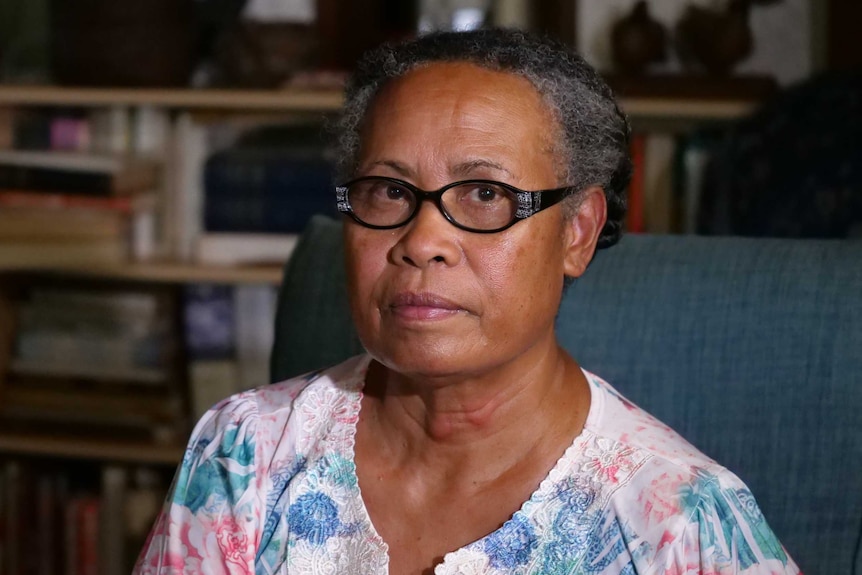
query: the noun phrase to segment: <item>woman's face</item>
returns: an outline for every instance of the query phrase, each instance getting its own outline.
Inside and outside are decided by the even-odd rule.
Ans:
[[[397,372],[417,376],[471,376],[488,372],[530,353],[542,353],[555,344],[553,325],[565,274],[579,276],[593,252],[575,257],[571,245],[579,236],[569,223],[563,223],[561,206],[554,206],[499,233],[481,234],[460,230],[448,222],[433,203],[425,201],[416,217],[406,225],[392,230],[372,230],[345,218],[345,243],[350,302],[361,342],[376,359]],[[444,63],[421,68],[387,85],[376,99],[363,126],[358,176],[387,176],[405,180],[425,190],[435,190],[456,180],[485,179],[501,181],[528,191],[559,187],[553,148],[556,125],[537,92],[526,79],[463,63]]]

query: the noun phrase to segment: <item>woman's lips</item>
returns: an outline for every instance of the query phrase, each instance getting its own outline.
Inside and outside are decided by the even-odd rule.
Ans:
[[[446,298],[432,293],[410,293],[397,294],[391,302],[389,308],[395,316],[407,320],[438,320],[454,316],[466,310],[461,306]]]

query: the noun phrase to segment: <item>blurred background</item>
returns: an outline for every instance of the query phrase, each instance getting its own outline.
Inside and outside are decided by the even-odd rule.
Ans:
[[[610,81],[632,123],[631,150],[635,169],[629,191],[629,233],[845,238],[862,236],[862,69],[862,3],[845,0],[363,0],[0,0],[0,573],[128,573],[157,510],[194,421],[221,397],[269,382],[268,360],[281,271],[309,217],[334,213],[332,159],[323,127],[339,113],[342,83],[363,49],[431,31],[498,25],[540,31],[573,46]]]

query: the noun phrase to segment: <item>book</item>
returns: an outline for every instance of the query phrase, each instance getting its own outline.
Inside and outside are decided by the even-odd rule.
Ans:
[[[160,167],[156,161],[119,155],[48,151],[18,150],[0,150],[0,188],[71,192],[98,195],[126,194],[158,187],[160,178]]]
[[[10,107],[0,108],[0,149],[8,149],[14,147],[15,129],[15,112]]]
[[[326,158],[313,152],[287,151],[279,149],[239,149],[226,150],[209,158],[204,169],[204,229],[209,232],[297,233],[303,230],[311,217],[316,214],[336,215],[333,182],[333,167]]]
[[[125,507],[129,477],[128,471],[125,467],[113,464],[105,464],[101,469],[101,490],[100,494],[101,512],[99,530],[99,557],[100,575],[127,575],[130,571],[130,566],[126,566],[126,532]]]
[[[36,476],[36,482],[35,549],[41,551],[34,554],[38,561],[37,574],[53,574],[59,571],[60,563],[56,553],[45,551],[50,550],[62,549],[62,544],[58,536],[63,532],[57,527],[62,517],[61,509],[65,503],[62,498],[66,479],[65,475],[54,470],[42,469]]]
[[[29,293],[29,301],[38,306],[58,308],[51,311],[59,311],[59,308],[70,308],[79,309],[88,314],[94,313],[107,315],[113,318],[153,318],[159,314],[161,303],[158,295],[149,291],[129,289],[113,290],[101,290],[72,287],[41,286],[32,288]]]
[[[19,208],[64,210],[69,209],[80,209],[114,211],[126,214],[130,214],[138,210],[152,209],[157,203],[156,195],[151,192],[143,192],[132,195],[100,197],[83,194],[26,190],[6,188],[0,188],[0,208]]]
[[[7,460],[4,464],[4,515],[3,519],[5,540],[5,568],[7,573],[18,573],[22,571],[21,547],[26,537],[21,528],[22,515],[27,513],[26,509],[21,508],[26,506],[24,488],[30,478],[25,476],[25,466],[17,460]]]
[[[65,573],[76,575],[99,575],[99,553],[100,511],[101,503],[99,497],[95,495],[80,494],[70,498],[65,511]]]
[[[674,193],[676,202],[679,207],[679,228],[682,233],[693,234],[701,232],[699,221],[702,208],[702,199],[705,183],[705,173],[714,149],[721,137],[718,132],[706,130],[700,130],[679,137],[676,148],[675,161]]]
[[[96,154],[46,150],[16,150],[0,150],[0,165],[40,168],[69,172],[116,174],[128,169],[135,160],[126,156],[107,154]]]
[[[51,143],[51,123],[55,114],[39,108],[31,109],[10,109],[9,144],[3,148],[26,149],[50,149]]]
[[[10,126],[9,145],[1,147],[22,150],[58,150],[80,152],[93,151],[93,140],[96,135],[95,126],[91,119],[94,113],[71,109],[43,108],[34,109],[17,109],[13,111]]]
[[[52,356],[50,360],[28,360],[17,358],[12,359],[9,365],[9,373],[14,375],[47,378],[81,378],[93,381],[106,382],[118,382],[148,385],[165,385],[168,381],[169,375],[165,369],[149,367],[118,367],[89,363],[82,363]]]
[[[109,238],[96,240],[71,242],[60,240],[33,242],[0,242],[0,269],[10,270],[14,269],[19,270],[89,266],[119,265],[129,260],[129,247],[126,241]]]
[[[82,390],[70,385],[44,386],[13,382],[4,388],[4,401],[0,409],[4,417],[10,420],[39,420],[51,422],[75,422],[87,425],[108,425],[118,427],[148,427],[154,424],[176,422],[182,415],[182,404],[175,398],[163,393],[150,393],[144,394],[137,390],[127,390],[121,389],[111,392],[99,390]]]
[[[62,115],[52,118],[50,124],[50,148],[53,150],[78,152],[90,150],[91,140],[90,123],[86,117],[67,115]]]
[[[132,148],[132,126],[133,122],[131,110],[127,106],[119,105],[114,105],[109,107],[96,109],[89,114],[89,120],[91,127],[91,150],[98,153],[121,154],[127,154]]]
[[[171,162],[168,174],[168,197],[165,203],[162,234],[165,255],[178,261],[189,261],[193,259],[195,241],[202,228],[201,208],[203,200],[202,169],[208,149],[207,134],[205,127],[195,122],[190,113],[184,112],[179,115],[175,122],[171,141],[169,146],[170,152],[175,161]]]
[[[674,157],[676,149],[676,138],[672,133],[654,131],[646,134],[643,154],[644,224],[644,231],[651,233],[671,233],[674,229],[674,198],[673,189]]]
[[[289,258],[298,243],[299,234],[226,233],[204,233],[196,240],[195,259],[200,264],[229,266],[244,265],[283,265]]]
[[[185,396],[176,389],[164,389],[157,392],[143,393],[138,389],[119,389],[109,391],[98,389],[84,389],[73,380],[50,385],[35,381],[22,381],[14,380],[4,387],[4,401],[0,407],[0,414],[6,425],[23,433],[44,434],[67,437],[89,437],[100,436],[114,440],[125,439],[175,446],[183,443],[189,431],[189,405]]]
[[[127,289],[59,288],[47,286],[31,287],[17,310],[17,329],[9,370],[12,375],[49,379],[72,378],[95,381],[135,383],[149,386],[164,385],[169,378],[176,345],[173,322],[169,312],[170,301],[164,292]]]
[[[124,240],[129,234],[129,219],[125,214],[116,211],[80,208],[61,210],[50,208],[12,208],[0,207],[0,242],[13,241],[74,240],[88,240],[111,239]]]
[[[206,283],[208,284],[186,284],[183,288],[183,318],[185,351],[190,360],[210,360],[233,359],[235,352],[235,330],[233,294],[233,286]]]
[[[641,133],[634,133],[631,138],[630,146],[633,169],[628,189],[628,207],[626,219],[626,231],[633,233],[642,233],[646,230],[645,213],[645,182],[644,178],[646,142],[646,136]]]
[[[41,242],[67,241],[71,243],[101,240],[112,240],[125,245],[128,259],[143,261],[151,259],[156,255],[158,218],[157,202],[153,193],[143,193],[125,196],[93,197],[85,195],[0,189],[0,242],[27,242],[31,251]]]

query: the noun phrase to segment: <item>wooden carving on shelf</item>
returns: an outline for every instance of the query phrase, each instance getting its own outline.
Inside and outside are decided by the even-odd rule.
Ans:
[[[754,47],[754,40],[749,21],[749,12],[754,5],[774,3],[778,0],[729,0],[723,9],[705,7],[694,4],[689,4],[675,27],[675,48],[684,66],[695,71],[704,71],[711,75],[726,76],[730,74],[736,65],[750,55]]]
[[[630,14],[616,22],[612,29],[611,44],[613,60],[617,70],[624,75],[639,75],[644,72],[648,65],[659,62],[664,61],[666,57],[667,34],[663,25],[651,17],[646,0],[639,0]]]

